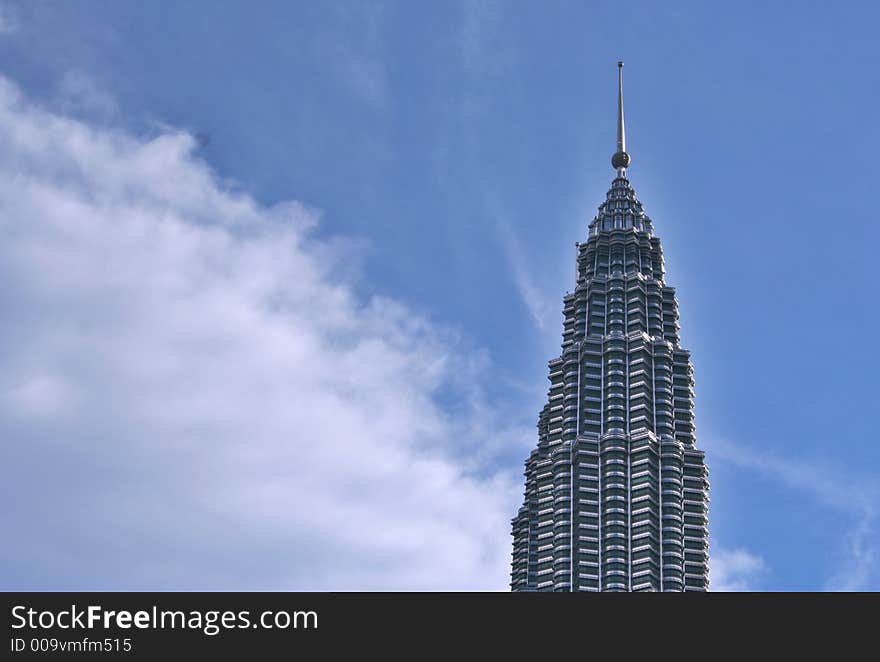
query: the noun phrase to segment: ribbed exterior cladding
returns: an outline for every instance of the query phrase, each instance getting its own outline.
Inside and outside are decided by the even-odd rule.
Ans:
[[[661,245],[630,184],[620,172],[590,227],[588,242],[578,245],[578,279],[574,293],[565,295],[562,355],[549,362],[549,398],[538,419],[538,445],[525,462],[525,500],[513,522],[512,591],[705,591],[708,586],[708,480],[703,453],[695,447],[693,374],[688,351],[679,346],[678,306],[674,289],[665,285]]]

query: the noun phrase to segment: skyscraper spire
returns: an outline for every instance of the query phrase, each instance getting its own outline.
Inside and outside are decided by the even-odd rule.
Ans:
[[[618,172],[621,177],[625,174],[625,169],[631,164],[631,159],[626,150],[626,145],[623,102],[623,81],[622,77],[623,61],[618,61],[618,115],[617,138],[617,151],[612,158],[612,165]]]

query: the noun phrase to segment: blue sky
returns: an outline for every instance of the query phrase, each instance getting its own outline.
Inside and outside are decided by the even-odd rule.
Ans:
[[[4,429],[7,502],[15,490],[41,489],[42,497],[4,512],[5,524],[23,532],[0,577],[6,587],[505,588],[508,520],[515,513],[522,464],[546,390],[546,361],[559,353],[562,295],[574,285],[574,242],[583,238],[613,176],[608,159],[614,150],[616,60],[625,60],[628,149],[634,159],[628,174],[664,242],[668,280],[680,297],[683,344],[692,351],[697,381],[697,442],[709,452],[713,581],[717,587],[767,590],[879,589],[876,476],[880,467],[874,420],[879,365],[872,334],[880,321],[875,248],[880,238],[873,198],[880,147],[873,3],[737,3],[722,7],[711,2],[5,2],[0,13],[0,70],[4,78],[5,295],[0,298],[5,361],[0,429]],[[190,403],[186,421],[164,416],[175,403],[157,399],[159,409],[140,410],[143,373],[130,367],[94,375],[74,359],[71,338],[94,352],[95,365],[121,365],[115,339],[154,329],[145,344],[191,376],[189,368],[225,356],[207,397],[204,383],[151,374],[149,394],[169,391],[162,379],[172,379]],[[191,445],[213,443],[209,413],[195,421],[193,411],[248,407],[243,398],[260,391],[261,419],[286,422],[257,433],[249,417],[224,422],[230,455],[204,483],[166,471],[169,462],[197,473],[207,463]],[[371,449],[397,459],[383,466],[429,462],[427,488],[402,483],[394,495],[379,495],[384,470],[336,475],[329,457],[307,455],[312,445],[337,445],[340,463]],[[326,470],[330,480],[363,485],[364,513],[333,492],[337,522],[347,535],[318,533],[321,508],[303,487]],[[255,291],[287,303],[223,333],[187,320],[188,310],[223,325],[206,279],[230,278],[223,316],[256,306]],[[149,231],[96,235],[124,218],[183,219],[175,235],[148,241]],[[308,369],[294,357],[303,348],[287,338],[255,340],[253,330],[288,326],[316,339]],[[315,462],[309,477],[277,478],[278,495],[253,502],[277,464]],[[278,379],[242,392],[264,362],[301,372],[295,384]],[[85,316],[106,323],[57,343],[54,321]],[[363,551],[353,520],[375,516],[374,527],[397,533]],[[347,435],[327,431],[335,408],[366,407]],[[301,417],[265,403],[308,392],[324,405],[302,408]],[[25,260],[52,243],[48,256],[67,255],[82,279],[61,273],[66,263]],[[253,479],[232,496],[224,472],[244,463]],[[387,371],[361,373],[361,352],[376,349]],[[445,502],[383,521],[392,504]],[[146,284],[154,265],[188,285]],[[50,137],[82,132],[58,150],[39,141],[41,125]],[[211,230],[211,214],[230,219],[226,244]],[[247,237],[280,222],[283,227],[256,248]],[[160,450],[134,429],[160,424]],[[74,200],[82,217],[74,229],[59,230]],[[363,390],[389,385],[381,403],[363,403]],[[247,521],[250,544],[245,544],[226,527]],[[150,194],[133,195],[138,177],[156,179]],[[56,507],[63,487],[81,495],[65,509]],[[442,558],[423,554],[434,540],[447,540]],[[293,516],[276,503],[288,498],[304,511]],[[121,280],[111,288],[94,283],[103,272]],[[110,501],[132,505],[110,513],[94,505]],[[410,541],[403,522],[424,519]],[[263,561],[261,571],[242,570],[244,559]],[[290,246],[294,268],[273,247]],[[193,561],[212,540],[211,561]],[[361,425],[375,446],[357,444]],[[251,457],[243,440],[261,439]],[[136,572],[122,560],[137,554]]]

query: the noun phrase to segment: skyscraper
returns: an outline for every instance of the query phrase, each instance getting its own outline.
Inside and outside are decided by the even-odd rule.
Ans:
[[[561,355],[549,362],[550,393],[538,421],[538,444],[526,461],[524,503],[512,521],[513,545],[511,588],[515,591],[705,591],[708,587],[708,476],[703,453],[695,447],[693,372],[688,351],[679,344],[678,304],[673,287],[666,286],[661,244],[626,175],[631,159],[626,151],[621,61],[618,65],[618,116],[617,149],[611,160],[616,176],[590,227],[587,242],[577,244],[577,282],[574,291],[563,298],[564,329]]]

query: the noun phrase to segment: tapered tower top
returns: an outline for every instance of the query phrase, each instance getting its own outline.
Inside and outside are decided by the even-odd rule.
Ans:
[[[625,169],[631,164],[631,159],[626,149],[623,97],[623,86],[622,71],[624,63],[621,61],[618,62],[618,114],[617,137],[617,151],[612,158],[612,167],[617,170],[620,176],[625,175]]]

